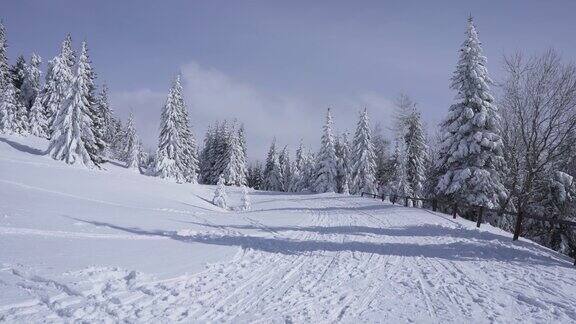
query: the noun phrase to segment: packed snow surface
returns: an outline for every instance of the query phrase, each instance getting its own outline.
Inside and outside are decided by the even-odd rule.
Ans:
[[[396,206],[372,199],[334,194],[309,195],[250,191],[252,210],[242,211],[242,188],[227,188],[230,212],[210,204],[215,186],[179,184],[137,174],[116,164],[106,164],[103,170],[89,170],[69,166],[43,155],[47,142],[34,138],[0,136],[0,322],[111,322],[122,320],[129,322],[311,322],[430,322],[434,323],[455,322],[576,322],[576,269],[566,257],[526,240],[513,242],[510,234],[487,225],[478,230],[472,222],[425,210]]]

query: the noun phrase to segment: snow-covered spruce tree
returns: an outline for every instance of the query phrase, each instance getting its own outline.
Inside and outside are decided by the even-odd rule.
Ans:
[[[85,166],[90,167],[95,165],[97,161],[93,161],[88,149],[88,145],[94,141],[94,137],[92,133],[92,121],[88,113],[90,101],[89,84],[87,83],[89,71],[89,67],[84,60],[79,60],[77,67],[77,72],[71,87],[68,88],[68,92],[57,113],[52,127],[53,131],[48,151],[53,158],[57,160],[62,160],[69,164],[74,164],[78,163]]]
[[[282,184],[281,167],[278,158],[278,154],[276,150],[276,139],[274,138],[270,147],[267,158],[263,174],[263,184],[264,190],[273,191],[282,191]]]
[[[297,186],[299,192],[313,192],[314,190],[315,173],[316,163],[316,159],[313,153],[309,151],[302,153],[302,161],[300,171],[300,179]]]
[[[238,154],[240,154],[241,148],[237,137],[235,133],[235,125],[230,126],[226,122],[220,135],[222,147],[220,158],[220,163],[223,177],[227,185],[236,185],[240,179],[239,179],[237,163],[238,161]]]
[[[302,139],[297,149],[295,155],[294,163],[292,164],[291,173],[291,181],[289,186],[288,191],[293,192],[299,192],[301,188],[299,188],[302,176],[301,172],[302,172],[304,156]]]
[[[227,200],[228,200],[225,187],[225,181],[223,176],[220,176],[218,180],[217,185],[212,202],[215,205],[221,208],[226,209],[227,209]]]
[[[281,183],[282,191],[288,192],[291,181],[292,175],[291,173],[292,169],[287,145],[286,145],[280,154],[279,153],[278,161],[280,165]]]
[[[15,90],[14,93],[15,101],[14,99],[15,105],[15,112],[13,116],[14,117],[12,127],[12,132],[14,133],[23,135],[28,133],[29,131],[28,111],[22,102],[18,98],[20,97],[19,92]],[[17,89],[14,86],[13,89]]]
[[[397,138],[395,141],[394,152],[393,154],[391,166],[394,171],[392,177],[391,194],[398,196],[412,196],[413,194],[407,177],[406,170],[406,152],[405,143],[402,138]]]
[[[212,171],[214,167],[215,143],[215,130],[213,126],[209,125],[205,135],[203,143],[203,147],[200,154],[200,164],[199,162],[200,170],[200,182],[204,184],[211,184],[212,179],[211,178]]]
[[[360,114],[354,138],[353,145],[354,146],[351,160],[352,188],[352,194],[359,194],[363,192],[374,193],[376,192],[376,181],[375,177],[376,173],[376,167],[374,149],[373,143],[371,137],[371,133],[367,111],[365,108]]]
[[[11,68],[8,64],[7,51],[7,43],[5,30],[4,26],[0,22],[0,131],[8,133],[25,134],[28,129],[28,121],[26,108],[20,103],[21,69],[25,68],[25,62],[22,57],[18,59],[15,66]]]
[[[494,207],[500,199],[504,198],[507,194],[501,180],[501,171],[504,167],[503,150],[503,143],[500,135],[498,110],[493,103],[494,99],[490,93],[489,85],[493,81],[489,78],[486,66],[486,59],[483,55],[481,45],[471,16],[468,21],[465,40],[460,51],[460,58],[455,72],[452,78],[451,88],[457,91],[458,102],[450,107],[448,116],[441,126],[443,133],[443,139],[440,151],[440,165],[445,171],[441,177],[437,186],[438,193],[443,196],[447,196],[462,202],[489,207]]]
[[[182,150],[181,154],[182,158],[182,165],[184,177],[186,182],[194,183],[198,183],[199,161],[198,161],[196,140],[191,129],[190,121],[187,107],[183,97],[181,81],[180,75],[177,76],[174,82],[174,95],[178,113],[179,115],[179,123],[178,127],[182,140]]]
[[[241,124],[238,130],[238,143],[240,147],[240,151],[237,157],[238,161],[237,162],[237,172],[240,182],[243,186],[247,184],[247,148],[245,131],[243,123]]]
[[[111,154],[111,158],[113,158],[121,161],[125,161],[124,149],[126,145],[126,130],[122,122],[119,118],[112,118],[112,127],[113,137],[108,150]]]
[[[242,209],[245,211],[249,211],[251,208],[251,204],[250,197],[248,193],[248,189],[246,186],[242,186]]]
[[[134,117],[131,111],[128,120],[126,130],[127,140],[125,149],[126,161],[127,168],[139,172],[140,170],[140,142],[135,128],[134,121]]]
[[[241,138],[243,135],[237,127],[235,122],[231,125],[224,121],[222,128],[218,133],[218,137],[217,141],[218,145],[216,150],[217,154],[217,170],[221,170],[219,173],[223,174],[226,184],[240,186],[246,184],[246,168],[245,147]]]
[[[404,137],[406,152],[406,177],[411,189],[412,196],[419,198],[423,197],[424,192],[424,184],[426,180],[426,167],[428,159],[428,150],[420,114],[415,108],[405,118],[406,130]]]
[[[141,169],[145,169],[148,167],[149,155],[149,154],[144,145],[142,141],[138,135],[138,158],[139,164]]]
[[[26,76],[27,64],[23,55],[19,55],[16,60],[15,64],[10,67],[10,77],[13,84],[17,93],[17,98],[21,103],[25,105],[22,94],[22,87],[24,83]]]
[[[155,170],[156,175],[160,177],[174,180],[178,182],[184,182],[186,179],[183,171],[182,160],[183,144],[180,129],[181,122],[179,119],[181,116],[181,112],[179,109],[175,94],[174,85],[169,92],[166,102],[162,110],[160,124],[160,131]]]
[[[15,92],[13,84],[9,81],[5,82],[1,93],[0,91],[0,132],[7,133],[13,133],[15,129],[15,123],[16,115],[18,110],[18,106],[16,101]]]
[[[81,47],[81,53],[78,60],[78,64],[84,66],[83,71],[86,71],[81,75],[76,76],[85,78],[84,79],[83,83],[87,89],[87,93],[85,97],[86,103],[86,114],[90,119],[90,123],[92,131],[90,138],[84,138],[85,144],[92,161],[98,164],[102,163],[104,160],[103,156],[106,145],[104,140],[105,132],[103,118],[98,108],[99,108],[96,102],[95,87],[95,74],[92,67],[88,52],[87,42],[83,41]]]
[[[263,182],[262,167],[259,161],[255,163],[251,164],[248,166],[247,173],[247,183],[249,187],[256,189],[262,189]]]
[[[9,75],[9,66],[7,52],[7,42],[6,31],[4,25],[0,19],[0,92],[0,96],[2,94],[5,86],[10,79]]]
[[[22,100],[28,110],[30,110],[34,103],[41,90],[41,73],[40,66],[42,62],[42,58],[35,53],[34,52],[31,56],[29,64],[27,64],[21,89]]]
[[[342,135],[337,138],[336,145],[336,155],[338,159],[337,180],[337,187],[339,193],[349,194],[350,190],[350,172],[351,174],[350,165],[350,152],[348,140],[347,133],[343,133]]]
[[[107,158],[117,158],[118,154],[114,153],[114,144],[118,131],[116,120],[114,113],[110,107],[108,96],[108,89],[106,85],[102,85],[100,91],[96,97],[95,108],[101,120],[101,131],[103,134],[102,139],[105,145],[102,155]]]
[[[393,173],[392,164],[392,156],[389,151],[390,142],[384,135],[384,130],[381,124],[377,123],[372,130],[372,140],[374,147],[376,170],[376,188],[379,193],[385,195],[389,195],[391,191],[391,186]]]
[[[74,80],[73,69],[75,62],[75,54],[72,48],[72,41],[69,33],[62,44],[60,54],[51,60],[46,75],[46,80],[42,95],[42,104],[45,109],[45,113],[47,117],[49,129],[47,131],[51,136],[52,132],[52,126],[56,118],[56,114],[60,111],[70,88]]]
[[[317,160],[315,171],[314,190],[319,193],[328,192],[336,192],[337,190],[336,180],[337,174],[337,159],[335,149],[334,139],[332,131],[332,116],[328,107],[326,118],[326,122],[323,128],[323,134],[321,140],[321,145]]]
[[[29,121],[30,127],[29,131],[32,135],[43,138],[47,138],[46,127],[47,129],[47,122],[46,117],[44,114],[44,108],[42,107],[41,100],[40,96],[37,96],[30,110],[29,115]]]
[[[212,128],[211,137],[207,143],[209,146],[206,151],[208,153],[207,158],[208,159],[207,180],[207,184],[216,184],[220,176],[225,173],[228,166],[232,167],[229,162],[231,161],[230,157],[231,153],[230,148],[231,142],[229,137],[230,135],[230,128],[227,121],[221,123],[217,122]],[[231,171],[235,171],[234,167]],[[225,181],[227,181],[227,177],[225,177]]]

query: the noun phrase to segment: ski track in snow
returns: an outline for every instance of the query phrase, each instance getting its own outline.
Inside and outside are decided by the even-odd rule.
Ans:
[[[237,214],[258,232],[247,234],[232,226],[218,225],[205,220],[206,231],[181,230],[172,234],[142,235],[77,233],[0,227],[0,235],[43,235],[72,238],[115,239],[156,239],[233,238],[241,248],[231,261],[208,265],[204,272],[159,281],[139,272],[111,267],[91,267],[83,270],[65,273],[61,276],[73,285],[37,275],[23,265],[3,265],[0,271],[33,299],[25,303],[0,306],[0,322],[114,322],[121,319],[127,322],[227,322],[276,323],[309,322],[320,323],[347,322],[497,322],[576,322],[576,283],[567,262],[564,269],[543,264],[534,264],[503,260],[483,259],[481,252],[450,256],[431,250],[444,244],[457,243],[478,244],[478,251],[491,244],[507,248],[515,247],[508,237],[485,239],[474,229],[470,229],[444,215],[423,212],[357,197],[328,196],[314,199],[305,197],[296,201],[299,205],[297,212],[306,214],[301,223],[290,227],[276,228],[257,220],[258,211]],[[422,224],[469,234],[460,236],[417,231]],[[397,253],[403,244],[417,244],[423,246],[423,252]],[[299,196],[278,196],[278,200],[293,198]],[[405,228],[412,228],[412,232],[402,233]],[[518,246],[518,251],[525,251],[526,247]]]

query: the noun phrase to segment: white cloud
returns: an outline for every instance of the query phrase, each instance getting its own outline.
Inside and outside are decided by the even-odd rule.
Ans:
[[[265,93],[253,86],[235,79],[218,70],[204,67],[192,62],[181,67],[184,96],[188,106],[192,123],[198,142],[201,143],[207,126],[217,120],[236,119],[245,125],[247,135],[249,155],[251,159],[263,159],[272,138],[276,136],[279,144],[283,145],[288,144],[293,151],[301,138],[315,149],[318,145],[326,107],[332,107],[336,128],[340,131],[346,130],[353,131],[356,122],[357,110],[362,107],[368,108],[373,121],[389,119],[392,104],[388,99],[373,93],[363,93],[348,99],[331,99],[322,106],[314,104],[309,98],[301,98]],[[147,146],[154,147],[157,141],[159,114],[169,87],[168,79],[165,92],[146,89],[112,94],[111,99],[113,106],[123,117],[127,116],[129,110],[134,109],[138,130]]]

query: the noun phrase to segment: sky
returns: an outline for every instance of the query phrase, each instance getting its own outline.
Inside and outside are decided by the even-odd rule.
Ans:
[[[281,146],[288,145],[292,152],[301,140],[315,150],[318,146],[327,108],[331,107],[336,131],[353,133],[360,108],[367,108],[373,125],[380,124],[386,129],[391,126],[395,101],[400,93],[406,93],[416,101],[431,135],[454,101],[454,93],[448,85],[458,58],[458,50],[463,41],[468,14],[473,15],[488,61],[488,69],[495,82],[503,80],[502,61],[504,56],[520,51],[533,56],[553,46],[570,62],[576,57],[575,22],[576,1],[337,1],[239,1],[173,1],[1,0],[0,16],[7,30],[10,60],[23,53],[28,59],[32,51],[40,54],[46,62],[57,54],[66,34],[71,33],[76,49],[84,39],[88,42],[98,84],[107,83],[112,107],[123,118],[134,112],[138,131],[146,146],[156,147],[160,112],[172,81],[178,73],[182,74],[184,93],[197,141],[201,143],[208,125],[218,120],[236,119],[246,126],[249,159],[263,159],[273,136]]]

